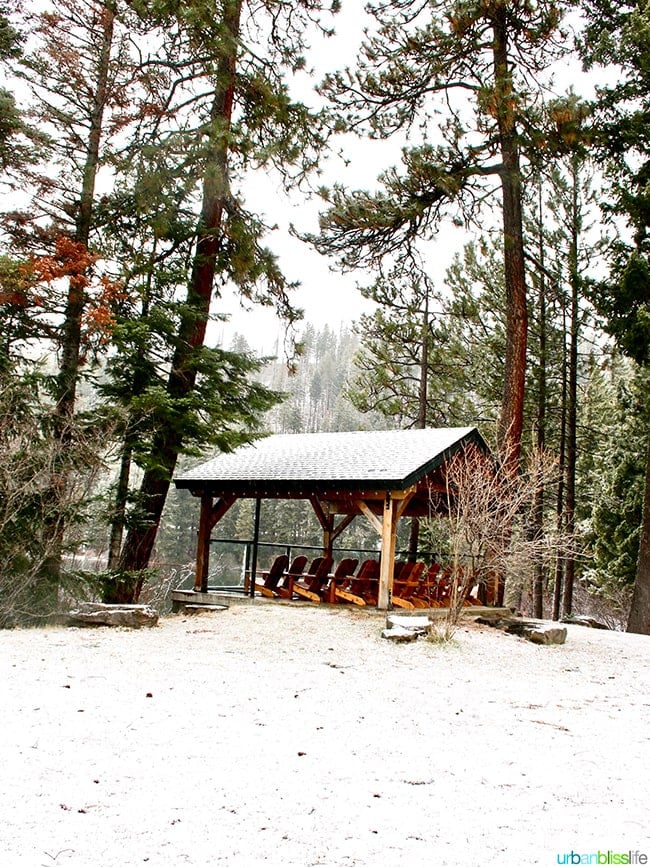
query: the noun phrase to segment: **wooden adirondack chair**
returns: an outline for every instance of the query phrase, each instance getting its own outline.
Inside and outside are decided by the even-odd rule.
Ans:
[[[415,592],[420,588],[420,581],[426,565],[422,562],[408,562],[400,571],[398,579],[394,581],[392,598],[393,604],[399,607],[411,609],[418,607],[413,599]]]
[[[411,598],[415,606],[420,608],[437,607],[436,599],[438,584],[438,574],[441,568],[439,563],[435,562],[429,566],[429,567],[420,582],[420,585]]]
[[[327,581],[329,576],[329,571],[333,563],[333,558],[328,555],[314,558],[307,574],[303,575],[299,581],[294,581],[293,588],[293,593],[302,598],[315,602],[320,603],[321,599],[320,592]]]
[[[307,563],[307,556],[303,555],[297,555],[294,559],[289,567],[282,577],[281,581],[277,586],[275,592],[278,597],[289,599],[293,598],[293,588],[294,582],[300,578],[304,572],[304,569]]]
[[[358,600],[355,604],[365,605],[364,600],[348,592],[346,596],[345,586],[353,576],[358,564],[358,559],[354,558],[344,558],[339,563],[334,573],[330,575],[329,582],[323,592],[323,598],[330,603],[334,603],[338,600],[345,601],[353,601]]]
[[[380,570],[379,560],[369,559],[363,562],[359,568],[357,574],[350,582],[346,590],[352,594],[363,599],[366,604],[377,604],[378,585]]]
[[[289,557],[286,555],[279,555],[272,564],[269,570],[259,573],[261,578],[263,579],[261,583],[256,580],[254,585],[256,590],[266,597],[273,598],[277,595],[276,591],[278,583],[282,577],[289,564]]]

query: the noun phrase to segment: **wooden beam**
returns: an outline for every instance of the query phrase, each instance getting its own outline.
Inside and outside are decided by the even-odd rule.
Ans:
[[[254,523],[253,534],[253,541],[250,570],[250,585],[249,590],[251,599],[255,597],[255,580],[257,571],[258,551],[259,536],[261,509],[261,498],[257,497],[255,501]]]
[[[324,532],[324,544],[323,548],[326,553],[331,554],[332,545],[336,539],[355,518],[356,514],[345,514],[337,526],[335,523],[335,515],[330,512],[330,503],[324,504],[315,496],[311,496],[309,500],[322,528]]]
[[[409,492],[407,492],[406,496],[398,502],[396,512],[396,522],[400,519],[406,510],[409,503],[416,491],[416,489],[414,486]]]
[[[381,536],[382,532],[382,522],[364,501],[360,500],[354,502],[355,506],[362,512],[379,535]]]
[[[226,513],[235,501],[236,497],[232,495],[224,496],[214,504],[212,495],[204,490],[201,495],[201,504],[197,544],[196,564],[194,588],[195,592],[207,592],[207,588],[210,553],[210,534],[215,525]]]
[[[330,529],[330,519],[319,499],[314,494],[308,498],[322,528],[326,531]]]
[[[220,498],[212,509],[210,517],[210,529],[213,529],[218,522],[227,512],[237,499],[235,495],[230,494]]]
[[[331,555],[332,551],[333,535],[333,528],[334,516],[329,513],[329,506],[327,512],[317,497],[314,495],[309,497],[310,502],[318,520],[323,530],[323,552],[327,555]]]
[[[347,527],[353,521],[356,516],[355,514],[351,514],[343,517],[343,519],[337,525],[333,527],[332,534],[332,540],[334,541]]]

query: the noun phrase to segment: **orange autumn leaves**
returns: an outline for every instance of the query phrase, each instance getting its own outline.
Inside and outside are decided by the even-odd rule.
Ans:
[[[119,303],[127,298],[122,282],[112,280],[106,275],[97,275],[95,266],[99,258],[82,243],[64,235],[60,235],[55,239],[54,250],[51,254],[32,257],[21,269],[24,280],[23,288],[0,292],[0,303],[9,303],[18,306],[53,310],[57,307],[55,297],[49,297],[53,288],[55,293],[57,281],[68,281],[69,296],[79,299],[82,310],[82,321],[86,343],[97,339],[102,344],[108,339],[115,325],[115,312]],[[26,283],[32,288],[28,295],[24,287]]]

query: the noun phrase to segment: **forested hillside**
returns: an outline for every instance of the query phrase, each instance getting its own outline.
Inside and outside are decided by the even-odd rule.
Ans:
[[[133,600],[158,569],[186,567],[193,559],[195,507],[172,490],[175,470],[216,450],[228,451],[267,433],[476,425],[490,444],[504,485],[529,483],[528,504],[509,516],[499,532],[512,553],[523,542],[530,556],[508,560],[499,579],[514,603],[539,616],[568,616],[603,598],[630,630],[650,634],[650,267],[648,240],[648,9],[637,0],[389,1],[361,10],[339,2],[250,3],[246,0],[61,0],[56,4],[2,0],[0,9],[0,626],[47,616],[67,599],[86,594]],[[327,285],[312,286],[309,263],[280,256],[274,248],[291,206],[290,233],[337,271],[353,274],[370,311],[335,330],[296,308],[296,273],[307,291],[327,295]],[[261,358],[253,332],[218,346],[211,326],[222,318],[225,292],[277,312],[277,357]],[[268,505],[262,533],[285,543],[318,544],[315,516],[297,504]],[[405,548],[442,552],[452,544],[442,528],[424,523],[398,542]],[[250,534],[250,504],[242,503],[219,524],[219,536],[243,538]],[[373,188],[354,184],[357,155],[377,161]],[[344,542],[357,549],[377,543],[366,527],[354,521]],[[464,243],[449,262],[448,227],[462,230]],[[277,191],[270,202],[258,196],[254,181],[263,175]],[[359,34],[359,43],[335,42],[342,52],[327,50],[334,33]],[[319,228],[306,217],[319,196]],[[494,503],[495,514],[509,515],[506,503]]]

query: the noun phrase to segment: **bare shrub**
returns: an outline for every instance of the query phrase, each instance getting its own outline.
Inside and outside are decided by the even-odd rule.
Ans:
[[[27,622],[40,622],[56,612],[60,590],[71,593],[74,576],[66,576],[62,585],[60,574],[51,572],[51,563],[59,560],[63,552],[77,546],[82,539],[84,511],[90,499],[91,487],[101,466],[99,438],[78,424],[71,425],[65,448],[50,434],[49,417],[42,409],[36,380],[3,374],[0,378],[0,447],[2,454],[0,465],[0,628]],[[65,539],[57,530],[57,521],[66,527]]]
[[[532,536],[528,530],[535,494],[541,479],[550,480],[556,472],[556,461],[535,451],[519,474],[501,471],[494,457],[481,451],[474,446],[470,446],[452,457],[447,466],[445,498],[446,514],[433,519],[432,534],[446,538],[447,574],[449,594],[444,618],[434,620],[435,640],[448,640],[454,635],[462,610],[469,600],[493,603],[497,599],[499,582],[507,579],[510,586],[530,581],[534,564],[542,562],[553,563],[559,540],[554,530]],[[566,551],[569,547],[565,538],[562,543]]]

